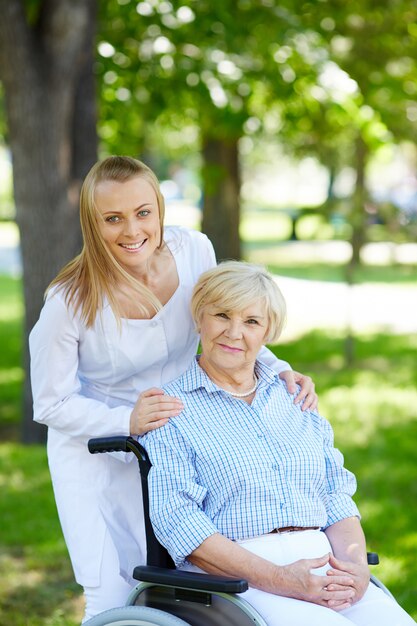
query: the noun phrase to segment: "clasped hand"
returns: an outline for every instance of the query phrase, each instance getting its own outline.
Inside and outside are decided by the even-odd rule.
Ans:
[[[354,595],[351,604],[355,603],[361,599],[365,593],[370,581],[370,572],[367,564],[360,564],[348,561],[345,561],[338,559],[331,554],[329,560],[329,565],[332,567],[325,574],[330,577],[330,581],[327,585],[328,589],[336,591],[339,587],[336,579],[343,575],[350,576],[353,582],[351,586],[354,591]],[[330,608],[337,608],[337,604],[329,603]]]
[[[362,597],[369,583],[369,569],[363,565],[338,560],[331,553],[315,559],[303,559],[283,567],[283,578],[286,587],[283,595],[325,606],[334,610],[340,611],[348,608]],[[311,571],[320,568],[328,564],[332,567],[323,575],[318,575]]]

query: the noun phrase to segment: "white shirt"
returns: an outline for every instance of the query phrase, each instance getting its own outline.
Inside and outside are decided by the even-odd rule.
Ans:
[[[145,563],[145,541],[140,479],[137,466],[132,456],[121,453],[90,455],[87,448],[88,438],[113,435],[129,435],[130,414],[139,394],[150,387],[159,387],[180,376],[192,361],[197,349],[198,339],[189,309],[192,290],[200,274],[216,264],[213,248],[205,234],[176,227],[167,227],[164,233],[164,239],[175,259],[179,280],[178,288],[163,308],[151,319],[123,319],[121,332],[110,306],[105,306],[92,328],[88,328],[66,305],[62,293],[56,290],[50,293],[29,339],[31,358],[31,376],[34,404],[34,419],[48,426],[48,458],[59,516],[71,558],[77,582],[85,586],[100,585],[99,572],[106,528],[110,531],[119,553],[121,573],[129,577],[135,564]],[[288,369],[288,365],[275,359],[275,370]],[[271,354],[265,361],[273,360]]]

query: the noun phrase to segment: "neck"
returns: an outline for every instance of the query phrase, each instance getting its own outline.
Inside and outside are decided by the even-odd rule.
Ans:
[[[124,267],[125,270],[134,278],[146,286],[151,288],[154,282],[159,280],[161,270],[160,267],[160,259],[163,248],[154,250],[151,256],[142,263],[134,267]]]
[[[202,354],[198,362],[199,362],[200,367],[204,370],[211,380],[218,386],[230,393],[244,394],[250,391],[254,393],[257,385],[257,381],[254,369],[255,362],[247,363],[244,367],[237,370],[223,370],[218,368],[214,368],[211,364],[207,362]]]

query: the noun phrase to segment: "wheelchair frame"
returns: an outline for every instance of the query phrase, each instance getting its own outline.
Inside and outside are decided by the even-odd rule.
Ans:
[[[246,580],[229,577],[176,570],[173,562],[167,551],[157,540],[153,531],[149,515],[149,496],[147,479],[151,464],[146,451],[135,439],[129,436],[115,436],[111,437],[91,439],[88,443],[89,452],[93,454],[118,451],[133,453],[137,459],[141,478],[147,549],[147,565],[134,567],[133,577],[140,582],[134,587],[129,596],[125,607],[109,609],[87,621],[84,626],[219,626],[268,626],[262,617],[240,594],[249,588]],[[392,593],[372,574],[370,581],[392,598]],[[375,565],[380,562],[377,553],[368,553],[368,564]]]

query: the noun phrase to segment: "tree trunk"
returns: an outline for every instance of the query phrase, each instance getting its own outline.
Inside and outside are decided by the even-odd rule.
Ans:
[[[350,241],[352,250],[351,260],[347,263],[345,270],[345,276],[349,291],[349,298],[351,298],[352,287],[355,282],[355,275],[357,270],[360,265],[360,255],[362,247],[366,240],[366,219],[365,206],[367,193],[366,190],[366,172],[367,148],[361,136],[359,136],[356,143],[356,180],[355,189],[353,197],[353,204],[350,219],[352,229],[352,233]],[[345,343],[345,360],[347,367],[353,364],[355,356],[354,351],[354,332],[349,319]]]
[[[365,177],[366,177],[367,148],[361,136],[359,136],[356,143],[356,181],[350,222],[352,229],[351,241],[352,251],[351,261],[348,265],[348,273],[347,271],[348,282],[354,282],[354,272],[360,264],[360,256],[361,250],[366,240],[366,217],[365,208],[367,196]]]
[[[240,176],[238,158],[238,139],[227,141],[215,138],[205,137],[203,141],[203,194],[204,200],[203,209],[202,230],[210,239],[214,246],[218,260],[231,259],[241,259],[241,250],[239,233],[240,213]]]
[[[0,0],[2,19],[0,23],[0,76],[4,84],[8,128],[13,162],[13,176],[17,223],[20,231],[25,311],[25,339],[39,316],[45,288],[61,267],[80,251],[81,242],[78,213],[79,191],[82,179],[97,157],[96,123],[92,69],[95,0],[59,0],[42,2],[35,24],[29,26],[21,0]],[[26,340],[24,355],[26,376],[23,413],[23,441],[29,443],[43,441],[45,437],[44,429],[32,421],[32,404],[29,380],[29,360]]]

